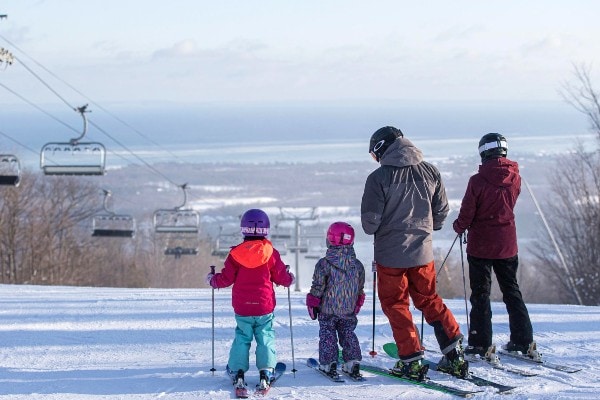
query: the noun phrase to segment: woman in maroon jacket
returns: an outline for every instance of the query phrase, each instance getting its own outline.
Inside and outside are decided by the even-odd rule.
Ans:
[[[471,292],[470,328],[467,347],[465,353],[485,355],[492,343],[492,314],[490,305],[491,271],[495,273],[509,317],[510,341],[504,348],[509,351],[519,351],[525,354],[535,351],[531,322],[517,282],[518,252],[514,208],[521,189],[521,180],[517,163],[506,158],[507,152],[507,143],[505,138],[497,133],[488,133],[479,141],[479,151],[482,161],[478,173],[470,178],[461,206],[458,218],[453,222],[455,233],[462,234],[468,229],[467,254]]]

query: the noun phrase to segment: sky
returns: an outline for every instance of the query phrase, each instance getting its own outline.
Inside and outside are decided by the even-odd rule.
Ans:
[[[220,400],[233,398],[231,384],[224,371],[235,328],[230,289],[215,290],[213,299],[211,289],[133,289],[0,285],[0,400],[144,400],[158,398],[166,400]],[[471,371],[479,376],[516,387],[510,392],[499,396],[492,388],[482,388],[473,400],[493,399],[514,400],[597,399],[600,388],[600,360],[597,355],[600,335],[600,307],[532,304],[528,306],[539,350],[548,361],[573,365],[584,369],[570,374],[502,357],[502,362],[538,373],[533,377],[524,377],[495,370],[480,362],[471,364]],[[334,383],[308,368],[305,361],[310,357],[318,357],[318,322],[310,320],[305,305],[306,288],[300,293],[279,287],[275,290],[277,302],[274,325],[278,360],[287,364],[287,371],[270,391],[267,398],[281,400],[332,400],[460,399],[456,397],[364,372],[367,382]],[[367,299],[358,317],[357,334],[365,363],[390,368],[396,361],[383,353],[382,345],[393,340],[389,325],[378,304],[373,308],[371,292],[367,289]],[[493,303],[494,323],[494,341],[500,346],[509,340],[508,320],[503,303]],[[426,324],[423,333],[427,359],[439,360],[433,329]],[[446,300],[463,331],[467,330],[464,299]],[[466,389],[477,388],[469,383],[448,377],[434,370],[427,374],[432,380]],[[250,352],[250,368],[246,376],[251,393],[258,379],[253,347]],[[420,314],[414,311],[414,321],[420,325]],[[373,348],[378,353],[374,358],[368,354]]]
[[[0,13],[9,17],[0,21],[0,46],[10,50],[19,60],[12,66],[0,66],[0,81],[35,102],[56,101],[40,97],[48,92],[18,61],[33,69],[38,62],[85,94],[100,102],[169,102],[180,103],[231,102],[339,102],[402,100],[415,101],[489,101],[516,102],[561,101],[559,92],[564,82],[572,78],[573,65],[589,65],[593,77],[599,77],[600,38],[600,2],[593,0],[466,1],[332,0],[225,0],[221,1],[187,0],[160,1],[154,0],[11,0],[0,2]],[[71,92],[47,75],[39,74],[69,100]],[[0,103],[19,102],[2,90]]]

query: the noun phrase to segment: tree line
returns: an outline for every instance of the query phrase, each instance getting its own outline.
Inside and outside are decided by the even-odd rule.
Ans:
[[[135,239],[91,237],[90,219],[102,209],[98,203],[99,188],[90,180],[67,177],[45,177],[38,173],[25,172],[20,187],[3,187],[0,201],[0,283],[132,287],[203,287],[209,264],[222,265],[222,260],[211,256],[211,243],[209,238],[198,237],[198,255],[178,258],[163,255],[169,239],[156,237],[151,226],[139,226]],[[562,96],[587,118],[597,140],[593,148],[577,147],[569,154],[560,157],[554,169],[547,172],[552,188],[544,203],[548,229],[540,227],[538,245],[533,258],[521,261],[519,280],[527,301],[600,305],[600,96],[593,86],[588,69],[576,65],[574,79],[564,85]],[[464,297],[464,280],[468,278],[461,276],[461,260],[451,256],[437,278],[440,292],[445,297]],[[442,266],[443,254],[436,254],[436,265]],[[152,219],[146,215],[142,219]]]
[[[21,284],[134,287],[202,287],[209,264],[220,262],[211,256],[210,242],[199,237],[197,241],[198,255],[178,258],[164,255],[165,238],[154,238],[152,227],[140,227],[135,238],[91,237],[91,218],[102,210],[98,203],[99,188],[89,180],[67,177],[46,177],[38,173],[24,172],[20,187],[3,187],[0,199],[0,283]]]

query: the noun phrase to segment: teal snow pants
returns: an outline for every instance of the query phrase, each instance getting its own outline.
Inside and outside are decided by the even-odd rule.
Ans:
[[[232,371],[237,371],[241,368],[245,373],[249,368],[249,352],[253,338],[256,338],[256,365],[258,369],[270,368],[274,368],[276,364],[275,335],[273,328],[274,313],[270,313],[265,315],[256,317],[235,315],[237,325],[235,331],[235,337],[230,352],[228,365]]]

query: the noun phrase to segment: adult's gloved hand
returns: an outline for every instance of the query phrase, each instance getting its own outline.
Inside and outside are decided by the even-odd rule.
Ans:
[[[456,219],[453,223],[453,228],[456,233],[460,235],[462,235],[465,231],[465,229],[460,228],[458,225],[458,219]]]

